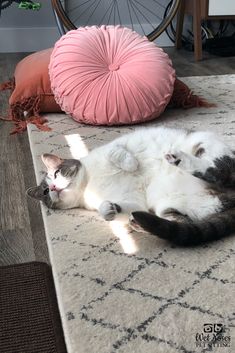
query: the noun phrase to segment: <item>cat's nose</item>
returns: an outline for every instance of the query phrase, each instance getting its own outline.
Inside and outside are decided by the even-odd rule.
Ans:
[[[51,191],[57,191],[57,189],[55,185],[53,184],[52,183],[49,187]]]

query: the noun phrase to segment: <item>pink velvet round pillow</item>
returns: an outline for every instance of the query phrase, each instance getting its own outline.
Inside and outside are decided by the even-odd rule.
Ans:
[[[92,26],[70,31],[56,43],[50,59],[49,71],[51,82],[51,86],[57,102],[65,112],[69,114],[78,122],[100,125],[115,125],[143,122],[156,118],[163,112],[172,95],[175,78],[175,73],[168,55],[146,38],[127,28],[119,26]]]

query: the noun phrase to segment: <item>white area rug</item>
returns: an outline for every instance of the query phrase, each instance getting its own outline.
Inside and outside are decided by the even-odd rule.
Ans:
[[[177,248],[153,236],[138,234],[128,234],[121,224],[115,223],[109,224],[100,219],[95,213],[77,209],[65,211],[52,211],[42,207],[43,216],[67,346],[69,353],[142,353],[205,352],[209,351],[225,353],[235,352],[235,329],[234,324],[235,302],[235,292],[234,237],[208,245],[192,249]],[[167,110],[161,118],[150,124],[195,129],[213,130],[223,135],[225,140],[235,146],[235,75],[224,76],[196,77],[182,79],[194,92],[219,105],[215,108],[205,108],[186,110]],[[33,126],[29,126],[28,130],[35,169],[38,182],[41,178],[42,165],[40,155],[46,152],[57,154],[63,157],[78,157],[85,154],[86,150],[102,144],[134,128],[130,127],[107,128],[87,126],[78,124],[64,114],[49,114],[48,117],[52,132],[40,132]],[[224,325],[223,341],[213,340],[217,328],[216,324]],[[213,325],[205,327],[205,323]]]

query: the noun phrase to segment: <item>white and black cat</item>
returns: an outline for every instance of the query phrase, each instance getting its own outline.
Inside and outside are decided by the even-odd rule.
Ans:
[[[71,159],[61,159],[55,155],[43,154],[42,159],[47,169],[47,174],[39,186],[31,188],[27,191],[29,195],[44,202],[50,208],[67,209],[77,207],[98,211],[105,220],[110,221],[123,214],[130,215],[131,224],[134,228],[139,227],[160,237],[182,245],[195,245],[207,241],[218,239],[231,234],[235,231],[235,193],[233,189],[235,182],[235,157],[232,149],[217,136],[209,132],[195,132],[161,127],[138,129],[134,132],[123,136],[103,146],[94,149],[85,157],[79,160]]]

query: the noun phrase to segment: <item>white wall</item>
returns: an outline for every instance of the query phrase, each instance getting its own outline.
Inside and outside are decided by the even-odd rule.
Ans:
[[[59,38],[59,34],[56,25],[53,12],[51,6],[51,0],[37,0],[41,2],[42,6],[41,11],[27,11],[18,9],[16,4],[3,11],[0,20],[0,52],[28,52],[35,51],[50,47],[54,45],[55,41]],[[172,43],[165,33],[157,39],[157,44],[160,46],[167,46],[172,45]],[[161,13],[161,9],[156,9],[156,3],[152,0],[145,0],[143,3],[146,7],[151,8],[155,11]],[[124,6],[120,17],[124,20],[123,25],[128,25],[129,19],[125,6]],[[98,17],[94,19],[94,23],[99,22],[99,17],[105,9],[101,9],[96,15]],[[141,28],[137,24],[134,29],[141,33]],[[80,22],[80,25],[85,24],[86,17]],[[77,0],[71,0],[75,4],[79,1]],[[167,4],[170,0],[162,0]],[[118,3],[127,3],[123,0]]]
[[[59,34],[55,22],[50,0],[39,0],[42,4],[40,11],[21,10],[17,8],[17,4],[14,4],[10,7],[2,11],[2,15],[0,18],[0,52],[22,52],[35,51],[53,46],[55,42],[59,37]]]
[[[227,15],[232,16],[230,15],[235,15],[235,4],[234,0],[222,0],[224,1],[218,0],[209,0],[209,8],[208,12],[210,16],[218,16],[222,15],[226,16]]]

